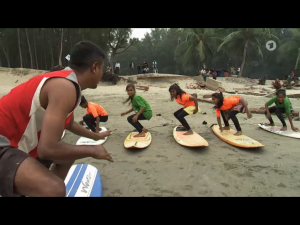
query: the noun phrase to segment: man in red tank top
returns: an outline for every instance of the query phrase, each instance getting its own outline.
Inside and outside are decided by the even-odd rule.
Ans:
[[[12,196],[29,196],[33,197],[38,196],[65,196],[65,187],[64,180],[74,160],[87,157],[92,157],[96,159],[103,159],[114,162],[103,146],[79,146],[67,144],[61,141],[62,132],[66,129],[75,134],[96,140],[101,139],[111,134],[111,131],[100,133],[91,132],[74,121],[73,111],[79,106],[81,97],[81,90],[89,88],[95,89],[102,76],[102,73],[105,55],[101,49],[90,41],[82,41],[75,45],[70,58],[70,66],[72,70],[55,71],[34,77],[16,87],[0,99],[0,195],[9,197]],[[49,169],[52,164],[51,171]]]

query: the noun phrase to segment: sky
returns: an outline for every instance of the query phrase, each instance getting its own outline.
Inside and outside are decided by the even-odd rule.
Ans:
[[[145,35],[148,31],[149,33],[151,32],[151,28],[132,28],[132,38],[140,38],[138,39],[144,38],[144,33]]]

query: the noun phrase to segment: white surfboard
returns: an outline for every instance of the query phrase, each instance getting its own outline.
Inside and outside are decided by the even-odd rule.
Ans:
[[[103,139],[96,141],[95,140],[83,137],[80,137],[77,142],[76,145],[99,145],[105,143],[107,139],[107,137],[106,137]],[[100,127],[101,129],[100,133],[108,130],[104,127]]]
[[[294,132],[293,130],[281,131],[280,132],[281,127],[271,126],[267,126],[263,124],[258,124],[259,127],[263,129],[272,133],[277,134],[283,136],[299,139],[300,139],[300,132]]]
[[[101,177],[99,172],[94,166],[87,164],[79,164],[77,165],[73,165],[70,169],[64,182],[65,182],[66,190],[66,196],[64,197],[102,197],[102,186]]]

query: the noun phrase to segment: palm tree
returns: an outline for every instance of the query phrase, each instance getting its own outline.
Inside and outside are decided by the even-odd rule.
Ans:
[[[212,28],[183,28],[185,29],[180,29],[175,36],[177,39],[179,35],[184,36],[185,40],[179,43],[176,48],[175,51],[175,56],[179,56],[183,49],[185,50],[183,55],[182,66],[186,67],[187,63],[191,61],[193,57],[193,53],[197,52],[196,53],[199,57],[200,63],[204,63],[207,58],[208,55],[212,55],[215,53],[214,48],[217,44],[221,42],[221,39],[215,36],[214,29]],[[181,39],[180,37],[179,40]]]
[[[33,69],[33,60],[31,48],[30,42],[28,34],[27,28],[25,28],[26,37],[28,46],[29,52],[30,57],[31,69]]]
[[[59,65],[62,66],[62,57],[63,43],[63,34],[64,36],[63,32],[63,28],[61,28],[61,35],[60,46],[59,61]]]
[[[295,70],[300,68],[298,68],[299,63],[300,59],[300,29],[298,28],[294,28],[296,29],[290,29],[292,36],[284,39],[281,41],[281,45],[279,49],[280,57],[283,58],[290,58],[292,55],[294,59],[295,55],[296,57]]]
[[[213,28],[184,28],[179,30],[175,36],[175,38],[179,38],[179,42],[180,42],[177,46],[175,50],[175,57],[180,55],[183,49],[184,53],[182,57],[182,66],[184,69],[187,65],[193,58],[194,52],[198,55],[200,63],[204,63],[209,55],[213,55],[215,52],[214,48],[221,42],[220,38],[216,36]],[[184,40],[180,41],[183,36]]]
[[[21,49],[20,36],[20,28],[17,28],[18,40],[18,44],[20,59],[20,68],[23,68],[23,62]]]
[[[233,51],[242,51],[242,62],[238,76],[238,77],[242,77],[243,72],[246,60],[247,53],[250,48],[255,49],[258,54],[262,57],[263,57],[262,51],[261,48],[260,41],[264,41],[273,40],[277,42],[278,43],[279,41],[277,37],[271,33],[269,28],[222,28],[223,30],[228,31],[229,34],[225,37],[221,45],[219,46],[218,51],[222,50]],[[233,45],[235,45],[234,49],[233,50]]]

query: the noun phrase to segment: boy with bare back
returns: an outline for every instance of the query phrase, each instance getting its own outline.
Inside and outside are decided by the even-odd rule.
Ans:
[[[78,146],[65,143],[61,141],[61,136],[65,128],[66,129],[77,135],[97,140],[102,139],[106,136],[110,135],[111,131],[96,133],[89,131],[75,122],[73,112],[79,106],[81,99],[81,90],[89,88],[95,89],[102,76],[103,67],[103,63],[105,56],[103,52],[99,47],[92,43],[87,41],[83,41],[76,44],[71,54],[70,66],[73,70],[65,70],[52,72],[34,77],[14,88],[5,96],[0,99],[0,193],[3,197],[18,196],[28,196],[32,197],[41,196],[65,197],[65,187],[64,180],[71,166],[75,160],[87,157],[92,157],[96,159],[104,159],[113,162],[113,160],[104,147],[100,145],[94,146]],[[52,164],[51,171],[49,169]]]

